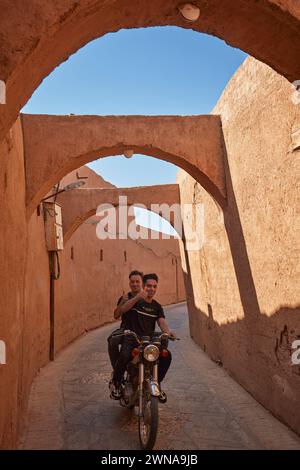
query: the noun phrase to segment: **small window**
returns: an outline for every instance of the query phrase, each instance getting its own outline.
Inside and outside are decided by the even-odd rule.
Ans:
[[[72,245],[71,250],[71,259],[74,260],[74,248]]]
[[[103,261],[103,249],[101,249],[100,252],[100,261]]]
[[[124,251],[124,261],[127,262],[127,253],[128,252]]]

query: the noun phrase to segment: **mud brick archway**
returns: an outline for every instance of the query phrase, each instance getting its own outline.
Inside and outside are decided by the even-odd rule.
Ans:
[[[115,207],[119,207],[119,196],[126,196],[126,201],[128,206],[133,206],[140,203],[148,209],[161,215],[159,209],[155,211],[152,205],[159,205],[166,204],[171,207],[174,204],[180,204],[179,186],[175,184],[169,185],[165,185],[125,188],[101,188],[79,189],[63,193],[57,197],[57,201],[62,205],[64,241],[67,242],[75,231],[85,221],[92,216],[96,214],[97,208],[100,204],[109,204]],[[164,217],[172,226],[174,223],[174,213],[170,211],[169,218]]]
[[[210,34],[223,39],[230,45],[241,49],[268,65],[291,81],[298,80],[300,76],[300,27],[300,5],[298,0],[196,0],[192,2],[199,7],[201,12],[199,19],[193,23],[187,22],[180,13],[179,6],[184,2],[177,0],[93,0],[64,0],[57,2],[42,0],[33,0],[29,2],[2,0],[1,5],[0,30],[0,79],[6,82],[7,104],[0,107],[0,140],[4,137],[17,118],[19,112],[42,81],[57,66],[90,41],[111,32],[115,32],[123,28],[136,28],[172,25]]]
[[[58,116],[42,115],[30,115],[22,114],[25,158],[27,197],[27,215],[30,216],[41,200],[60,179],[73,170],[98,158],[123,154],[126,150],[131,149],[137,154],[149,155],[172,163],[184,169],[211,194],[222,207],[226,204],[226,187],[224,165],[224,154],[223,135],[220,117],[211,115],[185,117],[179,116]]]

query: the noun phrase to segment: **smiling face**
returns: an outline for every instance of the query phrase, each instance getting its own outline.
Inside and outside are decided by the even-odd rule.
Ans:
[[[146,284],[145,282],[144,288],[149,298],[153,298],[157,291],[158,284],[156,280],[154,279],[147,279]]]
[[[139,275],[131,275],[129,281],[129,286],[133,294],[137,294],[141,291],[142,287],[142,277]]]

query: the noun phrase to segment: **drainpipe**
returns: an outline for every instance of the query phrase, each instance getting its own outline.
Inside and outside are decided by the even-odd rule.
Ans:
[[[49,301],[50,315],[49,321],[50,325],[49,352],[49,357],[50,361],[54,361],[55,349],[55,281],[59,279],[60,275],[60,266],[59,262],[58,251],[63,250],[63,238],[62,221],[61,206],[54,202],[49,202],[43,201],[43,210],[45,230],[45,234],[46,246],[49,258],[50,288],[50,297]]]
[[[175,259],[175,271],[176,287],[176,294],[177,304],[179,301],[179,295],[178,278],[178,273],[177,260],[177,256]]]
[[[54,361],[55,351],[55,281],[59,279],[60,275],[60,267],[58,253],[57,251],[49,251],[49,257],[50,279],[50,332],[49,353],[49,357],[50,361]],[[56,263],[57,265],[57,274],[56,271]],[[54,262],[56,258],[57,263]]]

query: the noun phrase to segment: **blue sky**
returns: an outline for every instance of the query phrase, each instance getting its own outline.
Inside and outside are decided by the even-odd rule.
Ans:
[[[175,27],[159,27],[153,28],[125,30],[110,34],[89,43],[54,70],[42,83],[22,110],[26,113],[51,114],[70,114],[127,115],[131,114],[160,115],[172,114],[185,115],[209,114],[216,103],[228,81],[247,56],[242,51],[227,46],[225,42],[211,36]],[[88,165],[106,180],[120,187],[174,183],[176,179],[177,168],[172,164],[146,156],[137,155],[128,160],[124,156],[106,157]]]
[[[228,81],[247,56],[242,51],[227,46],[225,42],[213,37],[192,31],[174,27],[123,30],[110,34],[91,42],[81,49],[53,71],[42,83],[22,111],[28,113],[55,114],[80,114],[119,115],[138,114],[153,115],[170,114],[189,115],[209,113],[216,103]],[[169,183],[175,182],[177,168],[171,164],[146,156],[135,156],[129,160],[124,157],[111,157],[99,160],[88,165],[107,180],[118,186],[132,186]]]

